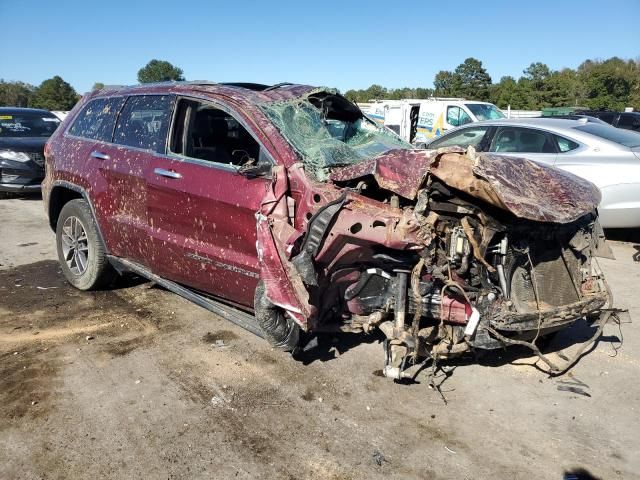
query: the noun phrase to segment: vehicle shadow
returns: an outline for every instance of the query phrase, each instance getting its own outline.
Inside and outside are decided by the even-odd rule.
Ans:
[[[41,192],[30,192],[28,193],[11,193],[4,198],[25,201],[42,201],[42,196]]]
[[[605,236],[607,240],[626,242],[640,244],[640,228],[635,228],[623,229],[605,229]]]
[[[307,365],[316,361],[325,362],[338,358],[341,354],[362,344],[380,343],[382,359],[382,343],[385,337],[380,331],[370,334],[318,334],[301,339],[301,350],[294,355],[295,359]],[[529,366],[547,374],[546,365],[541,362],[531,350],[523,346],[514,345],[507,348],[492,350],[480,350],[455,358],[437,361],[437,367],[448,373],[442,381],[450,377],[456,367],[477,364],[487,367],[501,367],[507,364]],[[542,339],[538,342],[541,352],[545,355],[552,354],[566,362],[574,353],[565,351],[569,348],[588,341],[596,333],[597,327],[584,320],[579,320],[569,327],[558,332],[550,337]],[[581,358],[589,354],[602,342],[611,343],[614,354],[622,340],[618,335],[602,335],[582,354]],[[420,372],[432,366],[431,362],[427,362],[422,367],[415,370],[415,380],[419,383],[422,376]],[[554,358],[557,363],[562,362]]]
[[[357,333],[320,333],[305,335],[301,338],[299,351],[294,354],[294,358],[306,365],[310,364],[317,361],[324,362],[334,360],[344,353],[360,345],[365,344],[379,343],[381,345],[384,340],[384,336],[381,331],[377,330],[369,334]]]

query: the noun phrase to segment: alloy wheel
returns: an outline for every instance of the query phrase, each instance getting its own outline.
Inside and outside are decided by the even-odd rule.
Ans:
[[[61,238],[63,255],[69,269],[74,275],[80,276],[86,271],[88,264],[88,255],[89,251],[88,240],[85,227],[78,217],[70,216],[65,221],[63,225]]]

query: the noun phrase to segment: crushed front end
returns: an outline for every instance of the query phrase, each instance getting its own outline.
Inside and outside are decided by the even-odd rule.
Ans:
[[[608,250],[597,221],[598,190],[588,181],[523,159],[507,159],[453,148],[440,151],[422,151],[399,148],[344,166],[329,166],[320,182],[309,182],[310,193],[289,192],[301,213],[305,215],[304,230],[296,227],[283,202],[279,215],[275,206],[262,214],[258,227],[259,243],[274,263],[263,262],[264,298],[282,310],[304,330],[366,332],[380,329],[386,337],[384,375],[397,379],[405,377],[407,368],[423,359],[451,358],[477,349],[494,349],[518,342],[534,345],[536,340],[563,328],[581,318],[599,313],[612,300],[595,258]],[[301,165],[289,169],[287,180],[291,186],[304,183]],[[272,205],[286,196],[287,185],[274,188]],[[321,98],[319,110],[328,114]]]

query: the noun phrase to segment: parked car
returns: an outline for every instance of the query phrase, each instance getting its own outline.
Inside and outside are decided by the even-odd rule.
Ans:
[[[570,115],[559,115],[547,116],[539,117],[541,116],[525,117],[523,118],[535,118],[556,119],[560,119],[579,120],[584,119],[588,122],[593,123],[597,123],[605,125],[609,125],[605,122],[596,117],[587,115],[579,114],[572,114]]]
[[[432,97],[427,99],[379,100],[363,105],[362,109],[371,119],[393,131],[406,141],[415,145],[421,146],[451,129],[469,123],[492,119],[505,118],[504,114],[494,105],[488,102],[472,101],[461,98],[450,98]]]
[[[615,127],[629,130],[640,131],[640,112],[622,112],[600,111],[593,111],[587,110],[580,113],[597,118]]]
[[[528,342],[569,325],[586,314],[597,314],[608,302],[606,284],[592,257],[606,253],[605,241],[599,234],[595,209],[600,199],[598,188],[576,176],[522,159],[499,159],[490,155],[469,156],[459,149],[442,152],[418,150],[363,115],[359,108],[331,89],[298,85],[212,84],[187,82],[137,86],[90,93],[75,107],[47,144],[43,202],[56,238],[61,270],[70,283],[83,291],[107,285],[117,272],[133,271],[266,338],[273,346],[291,351],[297,348],[301,331],[370,332],[378,328],[386,335],[384,375],[398,379],[420,358],[447,358],[477,349],[497,349],[520,340]]]
[[[488,152],[503,156],[514,156],[526,158],[571,172],[592,182],[601,189],[602,201],[598,209],[602,226],[606,228],[631,228],[640,227],[640,133],[623,130],[582,119],[577,120],[553,118],[532,118],[491,121],[459,128],[430,143],[426,148],[436,148],[455,145],[465,148],[472,144],[479,152]]]
[[[40,191],[40,184],[44,176],[44,145],[60,123],[59,119],[47,110],[11,107],[0,107],[0,192],[35,192]]]

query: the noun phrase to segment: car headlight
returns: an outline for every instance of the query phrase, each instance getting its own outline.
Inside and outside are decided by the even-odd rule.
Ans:
[[[24,152],[20,152],[9,150],[0,150],[0,158],[3,159],[15,161],[20,162],[26,162],[30,160],[30,158],[28,154]]]

